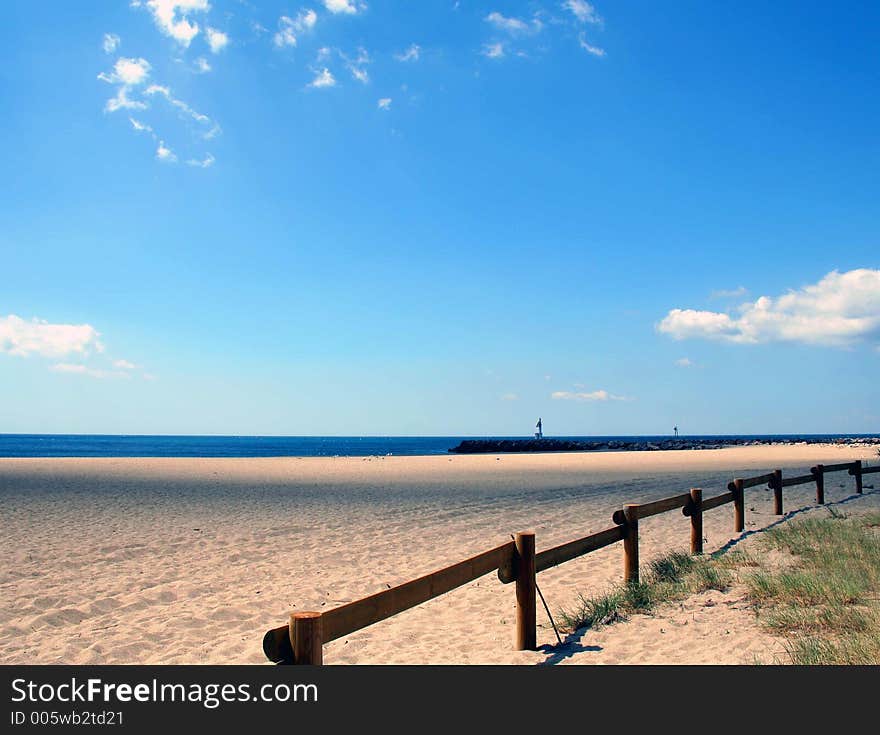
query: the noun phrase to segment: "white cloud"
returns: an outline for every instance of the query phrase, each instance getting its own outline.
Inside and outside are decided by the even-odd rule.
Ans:
[[[318,88],[332,87],[336,85],[336,80],[330,71],[325,67],[322,71],[318,72],[312,82],[310,82],[308,86]]]
[[[290,18],[286,16],[282,16],[278,21],[279,29],[274,38],[274,43],[276,47],[282,48],[286,46],[296,46],[297,42],[296,34],[294,32],[294,21]]]
[[[188,15],[195,12],[206,12],[210,7],[208,0],[149,0],[146,4],[153,16],[156,24],[162,32],[174,39],[184,46],[189,46],[192,40],[199,32],[198,24],[189,20]]]
[[[44,320],[37,319],[25,320],[13,314],[0,318],[0,352],[16,356],[26,357],[35,354],[45,357],[56,358],[72,354],[86,355],[92,351],[103,352],[103,346],[99,340],[99,332],[89,324],[74,325],[70,324],[52,324]]]
[[[685,368],[692,367],[695,365],[689,358],[685,357],[674,361],[677,366]]]
[[[584,0],[567,0],[563,3],[563,7],[573,13],[579,22],[594,24],[602,24],[602,19],[592,5]]]
[[[739,298],[748,294],[748,290],[743,286],[740,286],[734,289],[726,290],[722,289],[711,292],[710,297],[712,299]]]
[[[102,41],[102,47],[105,53],[110,54],[116,51],[121,42],[120,36],[112,33],[104,33]]]
[[[145,95],[150,96],[159,95],[165,98],[172,106],[176,108],[186,116],[204,125],[213,125],[212,129],[205,133],[203,137],[207,139],[215,136],[219,131],[219,127],[212,121],[210,117],[197,111],[192,108],[185,102],[175,97],[172,93],[169,87],[152,83],[144,92]]]
[[[195,159],[191,159],[187,161],[187,165],[195,167],[204,168],[209,168],[214,164],[215,160],[214,156],[212,154],[208,153],[204,159],[200,160]]]
[[[287,46],[297,46],[297,34],[313,29],[317,21],[317,15],[314,10],[307,9],[305,10],[300,10],[296,17],[292,19],[288,16],[280,16],[278,23],[279,30],[274,37],[274,44],[280,48]]]
[[[611,400],[618,401],[630,400],[625,397],[611,394],[604,390],[597,390],[592,392],[578,392],[558,391],[551,393],[551,399],[556,400],[565,400],[579,402],[607,401]]]
[[[419,61],[421,49],[419,45],[412,43],[407,50],[399,54],[395,54],[393,58],[401,62]]]
[[[128,86],[135,86],[141,84],[148,78],[151,66],[144,58],[131,58],[119,57],[115,63],[113,73],[109,74],[102,72],[98,75],[98,79],[113,84],[122,84]]]
[[[132,117],[129,118],[129,119],[135,131],[140,132],[147,132],[153,135],[153,131],[152,127]]]
[[[582,34],[579,38],[579,45],[586,51],[592,55],[599,57],[604,57],[606,54],[605,50],[599,47],[594,46],[589,43]]]
[[[130,378],[131,376],[127,369],[136,367],[126,361],[123,360],[114,362],[114,366],[121,369],[111,371],[93,368],[81,364],[73,363],[56,363],[49,368],[54,372],[86,376],[97,379],[114,378]]]
[[[137,100],[130,99],[128,95],[131,88],[144,83],[149,76],[151,65],[144,58],[127,58],[121,57],[116,60],[112,73],[101,72],[97,78],[108,83],[120,85],[115,96],[107,101],[104,109],[108,112],[113,112],[120,109],[146,109],[146,104]]]
[[[207,39],[212,53],[217,54],[225,48],[229,42],[228,34],[207,26],[206,31]]]
[[[122,85],[118,90],[116,96],[107,100],[104,110],[108,112],[114,112],[120,109],[146,109],[147,105],[140,101],[128,99],[128,88]]]
[[[212,68],[207,60],[203,57],[199,57],[194,61],[197,71],[200,73],[205,73],[210,72]]]
[[[177,162],[177,157],[172,150],[165,145],[164,141],[159,140],[156,152],[156,158],[161,161],[172,163]]]
[[[536,33],[542,31],[543,25],[538,18],[534,18],[531,23],[514,17],[507,17],[496,11],[495,11],[486,16],[485,21],[489,23],[498,29],[515,36],[520,35]]]
[[[129,361],[122,359],[118,359],[120,360],[116,360],[112,363],[115,368],[122,370],[132,370],[137,369],[138,366],[134,364]]]
[[[880,270],[857,269],[842,273],[832,271],[816,283],[774,298],[765,296],[741,305],[733,317],[729,313],[673,308],[657,326],[658,331],[679,340],[690,338],[714,339],[736,343],[760,343],[783,341],[824,345],[847,346],[863,341],[880,343]]]
[[[328,11],[334,14],[355,14],[366,9],[366,5],[361,2],[352,2],[352,0],[323,0],[324,5]]]
[[[307,9],[304,11],[300,11],[297,16],[295,23],[297,28],[302,31],[303,30],[312,29],[316,25],[317,15],[313,9]]]
[[[501,396],[501,400],[506,401],[515,401],[519,399],[518,395],[514,393],[506,393]]]
[[[502,58],[505,54],[503,44],[499,42],[497,43],[485,44],[481,53],[488,58]]]
[[[351,73],[353,78],[363,83],[369,83],[369,76],[364,66],[371,62],[368,52],[362,47],[357,48],[357,54],[353,59],[340,51],[340,55],[345,63],[346,67]]]
[[[377,105],[378,108],[384,110],[390,110],[392,102],[392,98],[382,98],[378,100]]]

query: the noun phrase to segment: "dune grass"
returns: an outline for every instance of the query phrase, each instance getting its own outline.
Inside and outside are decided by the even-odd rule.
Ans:
[[[678,551],[653,561],[638,584],[618,585],[598,597],[580,597],[575,607],[560,612],[561,623],[569,631],[598,627],[626,620],[633,613],[650,613],[657,605],[682,599],[711,589],[725,591],[735,582],[743,583],[760,622],[771,632],[784,638],[785,659],[776,662],[803,665],[830,664],[880,664],[880,511],[852,518],[830,507],[827,516],[789,521],[765,532],[758,541],[757,553],[734,551],[696,558]],[[781,552],[772,564],[770,552]]]
[[[646,574],[642,573],[641,582],[618,585],[604,594],[593,597],[579,596],[578,601],[573,609],[565,609],[560,612],[561,623],[569,632],[585,627],[595,628],[624,620],[633,613],[649,612],[659,604],[684,599],[690,595],[711,589],[726,590],[733,580],[728,560],[723,563],[710,557],[695,557],[683,552],[674,552],[652,561]]]
[[[825,664],[876,664],[880,662],[880,537],[876,529],[880,524],[880,512],[852,518],[830,508],[828,517],[806,519],[782,525],[767,532],[760,542],[765,550],[791,555],[791,564],[782,569],[762,568],[743,576],[751,600],[755,605],[759,620],[773,632],[784,637],[788,662],[802,665]]]

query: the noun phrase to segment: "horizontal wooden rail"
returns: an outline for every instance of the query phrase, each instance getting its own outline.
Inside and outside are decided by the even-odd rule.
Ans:
[[[815,482],[815,477],[811,474],[807,475],[803,475],[790,478],[783,478],[781,486],[786,487]]]
[[[862,467],[858,474],[864,475],[867,474],[871,474],[880,472],[880,465],[872,467]],[[849,471],[849,475],[854,475],[858,473],[854,468]]]
[[[772,472],[771,473],[749,478],[744,478],[742,481],[742,488],[748,488],[768,484],[773,479],[774,475]],[[733,489],[734,482],[728,483],[728,489]]]
[[[323,638],[325,644],[430,600],[485,575],[501,566],[509,564],[515,552],[515,542],[511,541],[458,563],[397,586],[322,613]],[[282,644],[279,648],[278,641],[288,634],[288,626],[269,631],[264,638],[264,651],[269,659],[275,661],[288,660],[286,647]]]
[[[718,496],[711,498],[702,500],[701,507],[703,512],[713,509],[730,502],[734,502],[735,494],[732,490]],[[687,517],[693,516],[694,507],[690,503],[682,509],[682,514]]]
[[[692,501],[689,493],[683,494],[642,504],[630,505],[631,512],[639,519],[645,518],[679,508],[683,507]],[[621,526],[626,523],[625,515],[623,510],[616,510],[612,516],[613,522]]]
[[[857,463],[853,462],[848,462],[846,463],[842,463],[827,465],[823,465],[823,471],[827,473],[827,472],[847,470],[854,469]]]
[[[620,525],[608,529],[574,541],[563,544],[541,552],[536,555],[536,571],[540,572],[622,540],[626,532]]]

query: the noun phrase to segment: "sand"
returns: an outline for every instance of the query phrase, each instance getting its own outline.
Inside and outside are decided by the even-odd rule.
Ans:
[[[0,459],[0,509],[3,551],[0,572],[0,664],[266,663],[260,647],[264,631],[285,623],[290,610],[326,609],[400,583],[506,541],[513,531],[535,529],[539,550],[610,526],[611,512],[623,503],[668,496],[697,486],[712,495],[734,477],[777,469],[800,474],[813,464],[876,458],[876,448],[839,445],[790,445],[682,451],[416,457],[212,459],[129,458]],[[538,652],[520,652],[513,649],[514,589],[490,574],[442,597],[325,646],[326,664],[748,663],[772,658],[780,643],[761,631],[738,591],[704,594],[651,616],[571,637],[559,648],[545,614],[539,607]],[[618,544],[540,574],[538,582],[553,612],[573,605],[579,594],[598,593],[622,578],[622,549]],[[689,522],[677,511],[641,522],[642,561],[689,544]],[[777,521],[767,489],[747,490],[746,536]],[[734,540],[731,505],[705,515],[706,552]],[[852,478],[839,472],[827,478],[826,500],[854,507],[877,503],[877,494],[854,499]],[[786,489],[786,510],[811,504],[815,489],[809,485]]]

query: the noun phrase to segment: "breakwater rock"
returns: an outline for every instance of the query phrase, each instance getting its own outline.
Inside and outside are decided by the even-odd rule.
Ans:
[[[860,437],[844,438],[812,437],[776,439],[772,438],[736,438],[712,437],[708,438],[677,438],[650,440],[612,440],[608,441],[554,438],[492,439],[474,439],[464,440],[457,446],[448,450],[449,453],[462,454],[545,452],[603,451],[645,451],[717,449],[732,446],[746,446],[827,443],[858,445],[880,445],[880,437]]]

